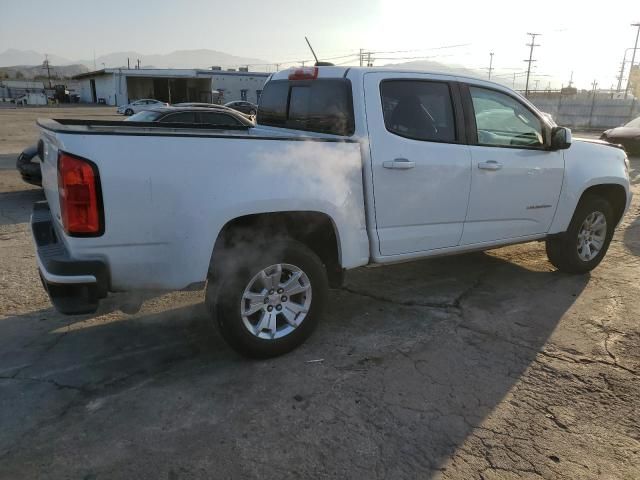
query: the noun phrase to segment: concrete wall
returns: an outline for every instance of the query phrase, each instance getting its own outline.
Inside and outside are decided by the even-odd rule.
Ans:
[[[258,103],[258,97],[257,92],[262,90],[268,77],[264,76],[250,76],[212,75],[212,89],[224,92],[220,103],[224,103],[236,100],[241,100],[242,94],[241,90],[247,90],[247,95],[246,100],[253,103]]]
[[[558,96],[554,98],[532,96],[529,100],[541,110],[552,115],[557,124],[573,128],[590,128],[605,129],[619,126],[640,115],[640,102],[636,99],[613,99],[606,97],[588,97]]]

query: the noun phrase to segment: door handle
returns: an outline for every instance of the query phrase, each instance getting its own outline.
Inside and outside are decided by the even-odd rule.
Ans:
[[[490,160],[486,162],[482,162],[478,163],[478,167],[479,169],[495,171],[501,169],[503,165],[502,164],[498,162],[493,160]]]
[[[397,158],[392,161],[383,161],[383,168],[394,169],[410,169],[415,167],[415,162],[409,160],[405,158]]]

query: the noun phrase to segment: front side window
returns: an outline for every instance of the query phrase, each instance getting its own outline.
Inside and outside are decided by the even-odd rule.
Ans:
[[[640,117],[637,118],[631,121],[627,124],[624,126],[631,128],[640,128]]]
[[[542,123],[539,118],[520,102],[514,98],[506,94],[492,90],[476,87],[470,87],[469,90],[471,95],[475,116],[478,138],[478,144],[489,146],[529,147],[539,147],[543,145]]]
[[[388,80],[382,82],[380,87],[384,120],[387,130],[397,135],[417,140],[427,141],[456,142],[456,132],[452,100],[448,84],[439,82],[414,80]]]
[[[161,116],[161,112],[157,112],[152,110],[144,110],[126,118],[125,121],[138,122],[152,122]]]

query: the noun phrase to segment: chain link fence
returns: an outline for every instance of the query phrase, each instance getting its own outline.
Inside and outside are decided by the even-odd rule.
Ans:
[[[557,124],[571,128],[592,129],[606,129],[620,126],[639,116],[640,116],[640,101],[634,98],[620,99],[596,95],[583,96],[549,95],[542,96],[533,94],[528,99],[542,111],[552,115]]]

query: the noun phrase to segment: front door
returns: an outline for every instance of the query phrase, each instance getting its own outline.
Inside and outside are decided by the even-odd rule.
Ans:
[[[550,151],[545,148],[543,122],[537,115],[516,97],[494,89],[469,86],[472,112],[466,112],[476,120],[477,142],[470,146],[472,161],[472,178],[468,212],[461,243],[465,245],[523,237],[545,233],[550,227],[557,205],[562,184],[564,171],[564,160],[563,151]]]
[[[460,242],[467,207],[471,176],[471,159],[468,145],[462,142],[460,129],[456,122],[459,112],[451,84],[434,76],[415,74],[394,74],[393,78],[383,73],[370,73],[365,75],[366,113],[369,132],[376,226],[381,255],[400,255],[454,246]]]

